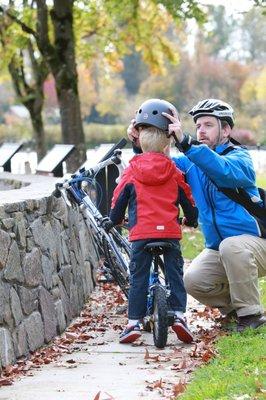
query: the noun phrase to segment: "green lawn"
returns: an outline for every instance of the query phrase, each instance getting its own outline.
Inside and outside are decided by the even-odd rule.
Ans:
[[[184,394],[177,398],[181,400],[259,400],[265,398],[266,388],[266,326],[256,331],[250,330],[241,335],[236,333],[218,339],[216,346],[219,355],[209,363],[197,369],[192,377],[192,380]],[[182,246],[184,258],[193,259],[203,247],[203,239],[201,233],[197,230],[193,230],[185,229],[183,235]],[[261,278],[260,283],[261,299],[265,308],[266,306],[266,278]],[[262,180],[259,185],[266,187]]]
[[[183,257],[190,260],[194,259],[203,249],[204,247],[204,241],[203,236],[200,231],[199,229],[196,229],[184,227],[183,230],[183,234],[182,232],[183,237],[181,241],[181,246]]]
[[[216,345],[219,355],[208,364],[200,368],[195,372],[191,383],[188,387],[185,393],[177,399],[184,400],[232,400],[265,399],[266,350],[265,340],[266,336],[266,326],[256,331],[248,331],[241,335],[235,333],[219,339]]]

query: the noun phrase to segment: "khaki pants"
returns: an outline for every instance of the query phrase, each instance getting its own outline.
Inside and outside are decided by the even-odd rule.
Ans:
[[[219,246],[219,251],[208,249],[204,249],[191,263],[184,275],[184,281],[187,292],[200,302],[210,306],[219,308],[222,313],[226,314],[235,309],[239,317],[254,314],[265,311],[260,303],[258,284],[258,278],[266,275],[266,239],[261,238],[249,235],[242,235],[224,239]]]

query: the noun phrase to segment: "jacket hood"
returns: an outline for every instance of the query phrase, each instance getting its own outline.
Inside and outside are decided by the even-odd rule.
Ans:
[[[147,185],[154,186],[160,185],[162,184],[172,177],[172,176],[176,171],[176,167],[174,163],[165,155],[161,153],[152,152],[149,152],[137,155],[130,160],[130,166],[135,179],[140,182]]]

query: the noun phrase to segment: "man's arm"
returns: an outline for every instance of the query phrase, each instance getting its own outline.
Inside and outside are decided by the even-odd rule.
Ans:
[[[218,154],[207,146],[203,144],[195,147],[193,144],[190,149],[184,154],[196,165],[219,187],[237,188],[238,187],[250,187],[255,185],[255,173],[251,157],[247,150],[241,148],[233,150],[226,155],[220,155]]]

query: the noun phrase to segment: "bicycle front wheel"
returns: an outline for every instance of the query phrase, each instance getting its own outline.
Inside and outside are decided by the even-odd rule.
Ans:
[[[153,296],[153,314],[152,318],[153,322],[152,327],[153,325],[153,337],[155,346],[160,349],[165,347],[167,342],[168,332],[168,318],[167,316],[168,308],[165,289],[161,285],[156,285],[153,290],[154,290]]]
[[[128,267],[129,263],[129,248],[125,247],[122,243],[119,244],[116,240],[115,244],[111,237],[109,241],[103,236],[103,247],[105,258],[111,273],[115,281],[120,287],[124,294],[128,297],[129,283],[129,271]]]

